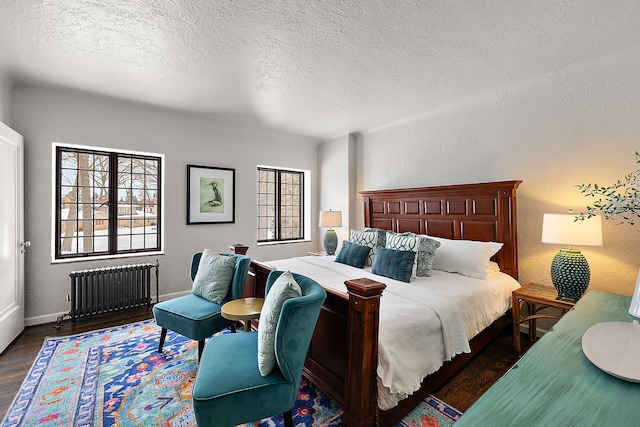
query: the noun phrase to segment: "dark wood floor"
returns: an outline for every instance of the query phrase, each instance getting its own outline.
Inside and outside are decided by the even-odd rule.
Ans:
[[[78,320],[76,325],[72,326],[70,320],[65,320],[59,329],[50,324],[27,327],[23,332],[0,356],[0,380],[3,384],[0,388],[0,419],[4,417],[42,345],[46,336],[65,336],[152,318],[152,312],[144,308],[114,314],[102,316],[91,319]],[[513,351],[512,334],[506,330],[491,343],[468,364],[435,393],[436,397],[459,410],[464,412],[499,378],[503,375],[516,360]],[[523,337],[523,351],[528,348],[528,340]]]
[[[510,326],[489,344],[455,375],[436,392],[434,396],[460,411],[464,412],[502,376],[518,359],[513,352],[513,335]],[[528,336],[523,335],[521,340],[523,353],[531,347]]]

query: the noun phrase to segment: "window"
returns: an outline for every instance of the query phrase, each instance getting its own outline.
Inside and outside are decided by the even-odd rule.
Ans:
[[[304,203],[305,175],[304,171],[298,171],[261,167],[257,168],[257,205],[258,209],[257,218],[257,223],[258,242],[264,242],[298,240],[304,239],[305,235],[305,208]]]
[[[55,229],[54,244],[56,260],[84,257],[94,257],[162,251],[161,227],[161,197],[162,155],[113,151],[55,144]]]

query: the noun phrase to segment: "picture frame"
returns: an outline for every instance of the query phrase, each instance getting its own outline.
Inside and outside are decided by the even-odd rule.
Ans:
[[[187,164],[187,225],[196,224],[229,223],[235,223],[235,169],[229,168]]]

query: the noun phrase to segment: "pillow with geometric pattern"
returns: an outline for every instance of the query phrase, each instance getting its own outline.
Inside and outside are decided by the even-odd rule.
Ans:
[[[374,258],[377,246],[378,234],[377,232],[363,232],[354,230],[350,230],[350,242],[353,243],[371,248],[371,250],[367,258],[365,266],[371,266]]]
[[[420,241],[418,251],[416,257],[416,276],[421,277],[426,277],[431,276],[433,261],[435,257],[436,251],[441,245],[439,242],[425,235],[419,235],[407,232],[402,235],[411,235],[419,237]]]
[[[416,279],[418,255],[420,244],[420,237],[416,235],[412,235],[396,234],[388,231],[386,241],[386,248],[389,249],[403,251],[410,251],[415,253],[411,273],[411,279]]]

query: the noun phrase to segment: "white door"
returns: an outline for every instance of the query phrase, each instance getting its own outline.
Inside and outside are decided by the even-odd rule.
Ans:
[[[4,124],[0,121],[0,352],[2,352],[24,328],[24,250],[29,246],[29,242],[24,242],[23,217],[23,137]]]

